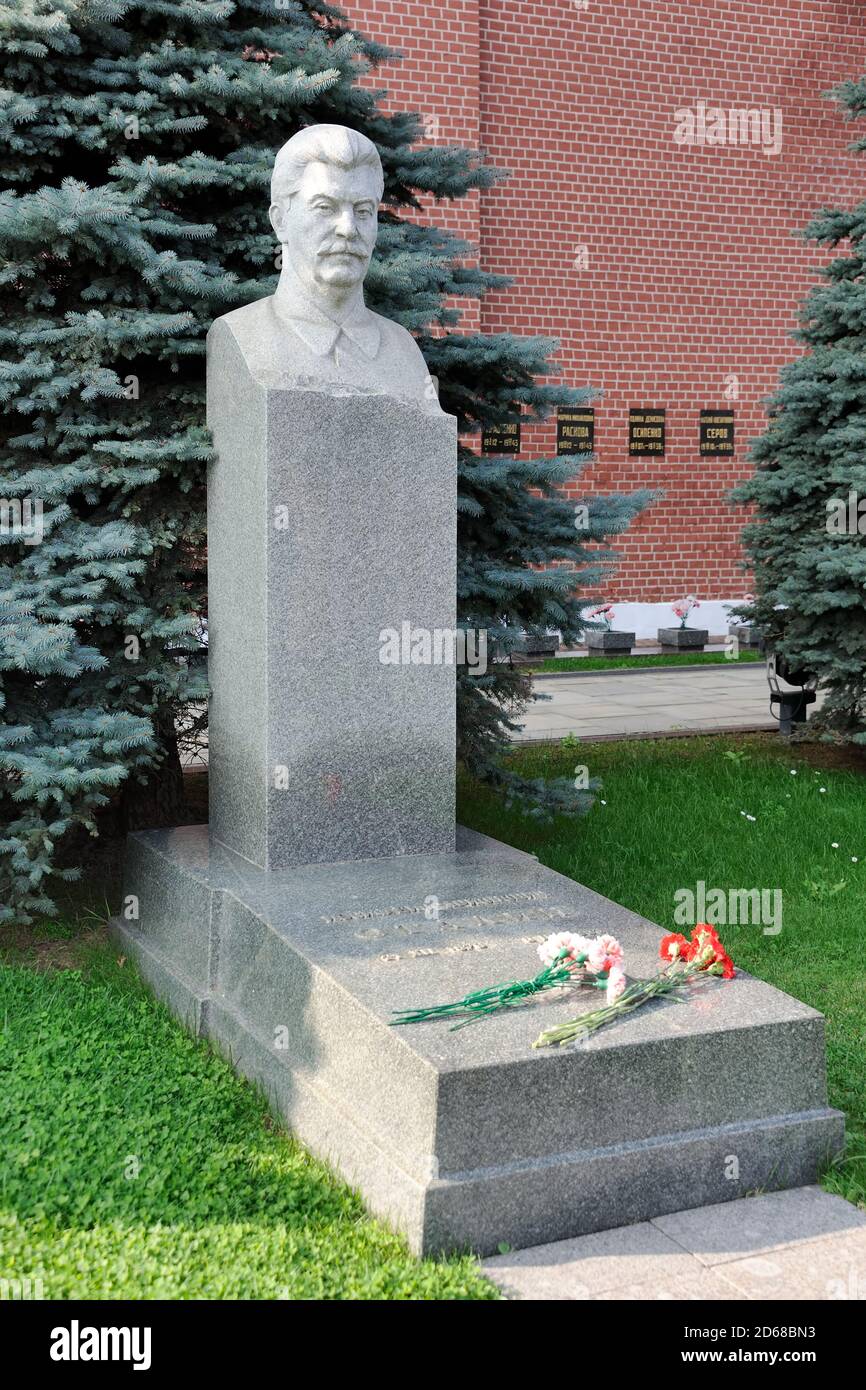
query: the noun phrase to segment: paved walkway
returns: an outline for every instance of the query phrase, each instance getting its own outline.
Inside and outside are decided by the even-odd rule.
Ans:
[[[764,663],[731,664],[674,668],[651,671],[592,672],[535,677],[534,690],[552,698],[533,702],[522,719],[523,729],[513,737],[518,741],[559,739],[570,733],[589,739],[661,733],[779,728],[769,709],[769,691]]]
[[[483,1268],[510,1299],[553,1301],[568,1300],[742,1300],[866,1300],[866,1214],[844,1200],[813,1185],[682,1212],[634,1225],[486,1259]]]

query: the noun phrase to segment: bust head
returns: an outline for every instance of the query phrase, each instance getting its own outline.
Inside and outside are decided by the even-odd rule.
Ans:
[[[327,302],[344,298],[363,284],[378,233],[377,212],[384,185],[381,161],[375,145],[359,132],[343,126],[324,124],[305,128],[290,139],[277,153],[272,175],[270,219],[292,269],[310,294]]]

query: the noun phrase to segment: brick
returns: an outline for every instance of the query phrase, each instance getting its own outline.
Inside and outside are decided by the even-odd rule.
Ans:
[[[664,486],[668,496],[615,543],[622,558],[607,596],[614,600],[664,601],[688,589],[705,598],[732,598],[749,588],[736,542],[744,517],[724,500],[730,487],[749,472],[747,445],[765,426],[764,404],[783,365],[803,349],[790,340],[800,302],[833,252],[800,243],[792,236],[826,202],[852,206],[862,198],[862,163],[846,150],[855,133],[821,92],[861,72],[866,44],[866,9],[850,0],[829,7],[820,0],[734,0],[722,8],[708,0],[591,0],[584,11],[564,0],[400,0],[345,0],[344,11],[364,33],[403,51],[403,60],[363,79],[372,87],[391,86],[387,106],[438,116],[441,142],[485,147],[491,163],[513,170],[509,183],[448,206],[423,199],[423,216],[472,241],[486,270],[514,276],[513,286],[465,307],[462,329],[557,336],[564,381],[602,387],[605,399],[596,403],[596,460],[575,483],[574,495],[639,486]],[[782,110],[783,145],[776,157],[747,146],[684,147],[673,143],[674,111],[703,99],[712,105]],[[662,461],[628,459],[627,409],[652,403],[667,409],[667,453]],[[728,404],[737,412],[735,457],[700,461],[697,450],[699,410]],[[555,426],[549,423],[523,427],[525,453],[554,452]],[[725,402],[725,378],[733,372],[740,382],[739,400]],[[588,246],[589,268],[574,270],[574,246]]]

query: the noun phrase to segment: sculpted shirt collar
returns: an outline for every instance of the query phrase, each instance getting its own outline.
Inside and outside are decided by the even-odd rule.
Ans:
[[[338,339],[342,333],[368,358],[375,359],[380,345],[380,331],[373,314],[364,305],[362,293],[340,321],[331,318],[313,298],[296,277],[281,278],[273,300],[273,308],[278,317],[289,325],[315,355],[324,357],[332,354]]]

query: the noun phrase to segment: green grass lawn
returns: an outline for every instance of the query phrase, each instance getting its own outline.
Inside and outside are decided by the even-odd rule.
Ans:
[[[142,987],[130,965],[120,968],[110,947],[92,943],[78,952],[84,970],[0,967],[0,1278],[42,1280],[45,1299],[482,1299],[499,1297],[469,1257],[440,1262],[414,1260],[402,1241],[366,1214],[360,1199],[278,1128],[260,1097],[205,1045],[190,1039]],[[62,942],[67,955],[53,964],[70,964],[68,932],[55,939],[47,927],[35,947],[41,958]]]
[[[18,934],[0,929],[0,1220],[0,1278],[41,1278],[46,1298],[204,1298],[481,1299],[499,1297],[469,1257],[440,1262],[414,1260],[401,1240],[366,1214],[359,1198],[283,1132],[258,1093],[203,1043],[191,1040],[142,986],[130,963],[121,964],[92,919],[83,914]],[[866,1199],[866,828],[864,767],[824,747],[788,748],[767,736],[534,746],[519,750],[514,760],[529,775],[564,775],[583,763],[605,786],[588,817],[545,826],[505,811],[500,802],[464,779],[460,790],[464,822],[538,854],[542,861],[670,928],[676,890],[703,880],[710,886],[782,889],[783,929],[776,937],[748,925],[721,932],[738,963],[828,1015],[830,1102],[848,1113],[850,1156],[824,1182],[855,1202]]]
[[[732,664],[763,662],[766,658],[755,650],[741,648],[735,662],[722,651],[688,652],[669,654],[637,654],[606,657],[598,656],[549,658],[526,666],[537,674],[574,671],[580,672],[626,668],[630,669],[720,664]]]
[[[559,820],[548,827],[504,809],[496,797],[464,780],[461,789],[461,820],[475,828],[538,855],[542,862],[672,930],[676,889],[694,888],[699,880],[712,887],[782,889],[782,931],[777,935],[764,935],[760,926],[740,925],[719,930],[736,963],[827,1015],[829,1102],[848,1114],[849,1158],[826,1177],[825,1185],[854,1201],[866,1202],[866,763],[821,745],[788,747],[771,735],[682,739],[531,746],[516,754],[512,763],[528,776],[572,775],[577,764],[604,781],[597,803],[583,820]]]

